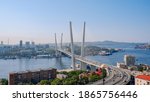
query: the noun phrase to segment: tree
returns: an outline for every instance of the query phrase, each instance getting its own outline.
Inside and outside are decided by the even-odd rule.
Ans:
[[[141,71],[143,71],[143,67],[139,67],[138,70],[139,71],[143,72]]]
[[[74,71],[68,72],[68,77],[77,76],[78,76],[82,73],[86,71],[79,70]]]
[[[1,79],[1,84],[4,85],[8,85],[8,80],[6,79]]]
[[[89,78],[90,83],[91,82],[96,82],[94,81],[100,80],[100,76],[99,76],[95,74],[94,75],[90,75]]]
[[[62,85],[62,80],[57,78],[55,79],[51,82],[51,85]]]
[[[77,83],[77,79],[72,78],[68,78],[64,80],[63,81],[63,85],[76,85]]]
[[[50,81],[46,80],[41,80],[39,84],[42,85],[50,85]]]
[[[84,85],[89,83],[89,81],[88,77],[82,77],[84,78],[80,78],[78,82],[79,85]]]
[[[107,75],[106,69],[102,69],[102,74],[100,78],[101,80],[101,78],[105,78]]]

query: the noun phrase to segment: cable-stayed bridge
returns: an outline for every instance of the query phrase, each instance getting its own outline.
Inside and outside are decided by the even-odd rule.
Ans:
[[[63,49],[62,44],[63,38],[63,34],[61,35],[61,39],[60,48],[58,48],[57,42],[57,38],[55,33],[55,51],[56,57],[62,54],[59,53],[62,53],[72,58],[71,59],[72,64],[71,66],[73,70],[76,70],[77,69],[75,65],[76,61],[80,61],[81,62],[80,67],[81,70],[84,69],[82,70],[86,69],[87,64],[88,65],[96,67],[105,68],[107,72],[107,77],[105,78],[107,86],[108,85],[125,85],[129,83],[131,75],[130,77],[130,74],[128,72],[122,69],[114,67],[115,66],[109,66],[105,64],[95,61],[88,59],[85,57],[85,48],[84,50],[85,42],[85,27],[86,23],[84,21],[83,34],[83,39],[81,45],[81,55],[78,55],[74,54],[74,46],[73,35],[72,28],[72,24],[70,21],[70,31],[71,47],[71,52],[69,52]],[[101,85],[103,83],[101,79],[100,81],[93,83],[95,85]]]

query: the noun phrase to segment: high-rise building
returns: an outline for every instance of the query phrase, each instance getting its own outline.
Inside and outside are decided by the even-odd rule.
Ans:
[[[19,45],[21,47],[23,47],[23,41],[21,39]]]
[[[1,41],[1,45],[3,45],[3,41]]]
[[[31,43],[31,47],[34,48],[35,46],[35,42],[33,40]]]
[[[30,42],[29,41],[25,42],[26,49],[27,48],[31,47],[30,46]]]
[[[35,42],[32,41],[31,44],[33,47],[35,44]]]
[[[126,66],[131,66],[135,65],[135,56],[127,55],[124,56],[124,61]]]

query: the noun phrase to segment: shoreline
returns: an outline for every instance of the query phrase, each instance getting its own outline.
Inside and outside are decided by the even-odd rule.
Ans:
[[[57,72],[61,72],[66,71],[67,72],[74,71],[74,69],[70,68],[65,69],[57,70]],[[79,68],[75,69],[78,70],[82,70]]]

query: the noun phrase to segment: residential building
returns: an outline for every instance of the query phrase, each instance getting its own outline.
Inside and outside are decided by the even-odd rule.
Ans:
[[[127,69],[127,66],[123,63],[117,63],[117,68],[123,68]]]
[[[125,55],[124,58],[124,62],[126,66],[131,66],[135,65],[135,56],[127,55]]]
[[[1,41],[1,45],[3,45],[3,41]]]
[[[23,47],[23,42],[24,41],[20,40],[19,45],[20,48]]]
[[[2,79],[0,79],[0,85],[2,85]]]
[[[27,83],[31,83],[36,84],[42,80],[48,80],[56,78],[56,74],[57,72],[56,71],[58,70],[54,69],[40,69],[42,70],[31,71],[27,71],[14,73],[10,73],[9,76],[9,85],[14,85]]]
[[[32,41],[31,44],[31,48],[35,48],[35,46],[36,46],[34,41]]]
[[[60,79],[64,79],[68,77],[67,75],[63,74],[57,74],[57,78]]]
[[[135,85],[150,85],[150,76],[148,75],[139,75],[135,77]]]
[[[33,47],[35,44],[35,42],[32,41],[31,44]]]
[[[30,46],[30,42],[29,41],[25,42],[26,49],[27,48],[31,47]]]

